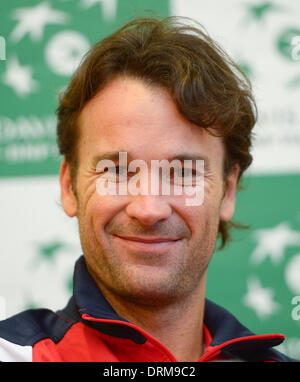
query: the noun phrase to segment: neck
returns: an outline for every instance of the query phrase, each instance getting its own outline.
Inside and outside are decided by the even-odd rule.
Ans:
[[[142,305],[116,296],[101,286],[101,290],[107,300],[119,315],[142,329],[166,346],[178,361],[195,362],[200,358],[204,351],[203,328],[206,273],[201,280],[201,284],[198,289],[194,293],[171,304],[153,307],[149,305]]]

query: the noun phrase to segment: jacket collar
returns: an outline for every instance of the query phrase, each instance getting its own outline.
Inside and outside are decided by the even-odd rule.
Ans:
[[[284,338],[283,334],[256,335],[240,323],[230,312],[206,298],[205,305],[204,322],[210,333],[212,340],[209,346],[213,351],[219,351],[233,358],[244,356],[245,357],[257,357],[258,352],[269,349],[269,355],[270,359],[279,360],[286,357],[275,350],[269,348],[276,346],[283,342]],[[120,335],[131,338],[138,343],[142,343],[146,341],[143,331],[131,324],[125,319],[119,316],[103,296],[97,285],[88,272],[83,255],[77,261],[75,265],[74,278],[74,295],[75,303],[82,319],[88,324],[96,325],[95,320],[100,324],[99,329],[104,329],[113,336],[114,328],[111,333],[109,329],[110,324],[123,324],[125,334]],[[118,330],[118,337],[120,334],[120,330]],[[94,323],[89,322],[87,321],[94,321]]]
[[[103,295],[95,282],[87,270],[85,260],[83,254],[77,261],[75,265],[73,285],[74,296],[78,309],[81,314],[87,314],[95,318],[128,322],[128,321],[118,315],[107,301]]]

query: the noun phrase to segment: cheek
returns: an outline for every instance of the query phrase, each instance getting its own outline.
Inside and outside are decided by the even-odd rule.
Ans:
[[[100,195],[96,192],[91,195],[89,199],[85,204],[85,208],[82,212],[84,215],[83,221],[84,221],[86,225],[86,229],[93,230],[99,241],[105,240],[105,230],[107,225],[125,208],[126,204],[126,197],[120,196]]]
[[[218,226],[220,218],[221,192],[206,185],[205,187],[204,202],[199,206],[187,206],[183,197],[176,206],[176,211],[186,223],[187,223],[192,234],[199,236],[201,232],[205,231],[208,225],[211,227]]]

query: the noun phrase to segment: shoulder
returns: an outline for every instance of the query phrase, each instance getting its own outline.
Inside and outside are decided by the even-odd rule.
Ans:
[[[224,308],[206,299],[204,322],[212,336],[212,340],[210,346],[219,349],[223,354],[231,359],[239,359],[245,361],[266,361],[289,362],[298,362],[300,361],[290,358],[275,348],[284,341],[285,337],[283,334],[278,333],[264,334],[258,335],[254,333],[241,323],[234,315]]]
[[[0,361],[5,362],[27,362],[32,360],[32,349],[35,343],[45,338],[50,338],[55,342],[59,341],[72,324],[71,322],[60,315],[48,309],[34,309],[24,311],[0,322]]]

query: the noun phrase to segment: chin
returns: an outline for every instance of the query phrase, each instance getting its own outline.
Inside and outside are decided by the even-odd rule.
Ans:
[[[177,277],[161,270],[155,270],[153,268],[151,277],[143,272],[132,274],[124,280],[122,287],[113,292],[116,293],[121,297],[129,301],[143,305],[148,305],[154,307],[166,305],[177,301],[191,291],[186,285],[182,285],[182,281],[180,277]]]

